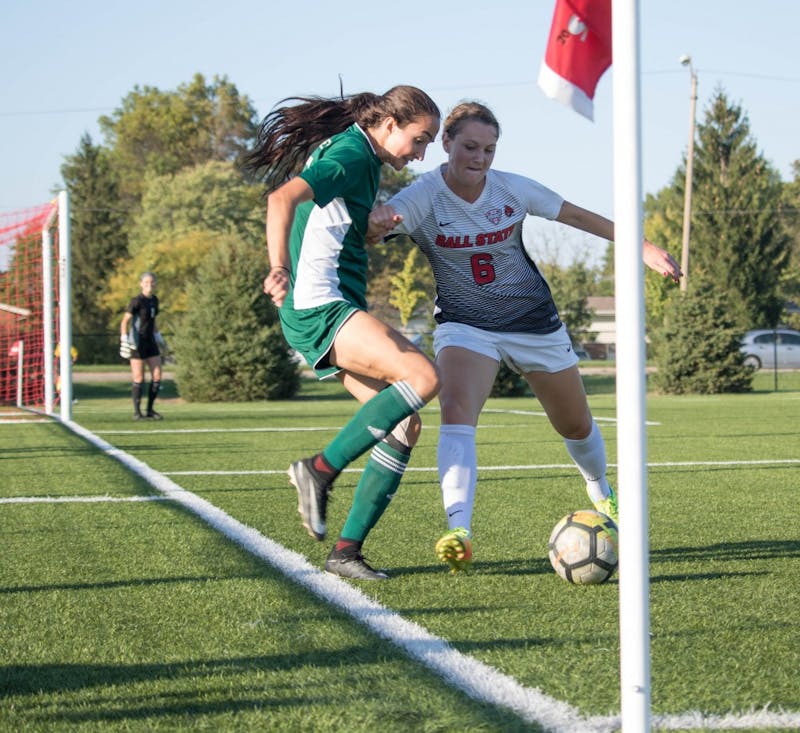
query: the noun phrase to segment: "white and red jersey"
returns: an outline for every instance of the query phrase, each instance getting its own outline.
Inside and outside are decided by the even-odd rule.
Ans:
[[[435,279],[437,291],[434,316],[437,322],[457,322],[493,331],[550,333],[562,326],[548,284],[525,251],[522,240],[522,228],[525,217],[530,214],[552,220],[559,214],[563,201],[562,197],[532,179],[511,173],[489,170],[483,192],[476,202],[470,204],[452,192],[444,181],[442,168],[423,175],[388,201],[404,219],[398,229],[411,237],[429,260]]]

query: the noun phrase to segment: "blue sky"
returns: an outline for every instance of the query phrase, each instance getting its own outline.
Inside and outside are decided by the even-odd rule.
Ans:
[[[416,84],[430,93],[445,112],[463,98],[481,99],[492,107],[504,128],[494,166],[533,177],[578,204],[613,217],[612,122],[613,66],[601,79],[595,99],[594,123],[544,96],[536,85],[555,0],[370,3],[360,0],[336,3],[323,0],[289,3],[268,1],[143,0],[133,3],[80,0],[71,3],[11,0],[3,9],[3,43],[0,48],[0,212],[32,206],[48,201],[59,182],[63,157],[74,152],[84,131],[101,143],[97,118],[114,110],[135,85],[174,89],[197,73],[224,75],[252,100],[261,117],[281,98],[298,94],[336,95],[341,73],[346,92],[382,91],[397,83]],[[710,97],[719,86],[747,113],[760,151],[788,181],[793,160],[800,159],[800,49],[800,4],[793,0],[762,0],[758,3],[727,0],[640,0],[643,164],[643,192],[654,192],[668,184],[688,146],[690,73],[677,60],[690,53],[699,78],[698,119],[702,120]],[[576,243],[556,233],[546,235],[546,247],[587,248],[590,258],[605,247],[589,238]],[[445,160],[438,140],[414,169],[421,172]]]

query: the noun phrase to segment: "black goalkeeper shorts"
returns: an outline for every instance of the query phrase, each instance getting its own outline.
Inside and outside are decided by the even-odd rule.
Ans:
[[[157,344],[154,338],[152,339],[140,339],[138,347],[132,351],[131,358],[134,359],[142,359],[144,360],[153,357],[160,356],[160,352]]]

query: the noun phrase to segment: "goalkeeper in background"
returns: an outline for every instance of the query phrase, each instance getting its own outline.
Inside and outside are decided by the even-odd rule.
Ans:
[[[160,388],[162,368],[162,363],[160,347],[164,347],[164,341],[156,327],[156,317],[159,311],[159,301],[155,294],[156,278],[151,272],[144,272],[140,279],[141,292],[130,300],[120,326],[120,356],[129,359],[132,373],[132,397],[134,409],[133,420],[137,421],[145,419],[161,420],[162,416],[152,408]],[[143,416],[141,409],[141,401],[144,384],[145,362],[149,368],[151,379],[147,396],[147,409]]]

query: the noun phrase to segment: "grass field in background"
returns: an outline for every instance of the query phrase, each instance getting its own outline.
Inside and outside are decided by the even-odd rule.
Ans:
[[[476,702],[341,612],[293,583],[173,502],[161,500],[146,482],[56,422],[9,424],[0,424],[0,499],[55,497],[71,501],[0,504],[0,530],[4,551],[0,571],[0,730],[27,730],[514,731],[539,729],[504,708]],[[800,537],[794,517],[798,497],[800,372],[781,373],[775,393],[772,373],[757,374],[754,394],[647,398],[650,526],[652,707],[656,715],[743,713],[764,708],[800,713]],[[478,427],[479,486],[474,525],[476,568],[470,575],[451,576],[435,560],[431,546],[445,527],[435,472],[438,413],[434,406],[423,410],[424,431],[398,495],[363,549],[371,564],[389,570],[389,583],[352,583],[388,608],[450,642],[454,648],[590,716],[619,714],[618,584],[572,587],[554,575],[545,555],[550,528],[567,512],[590,506],[578,474],[535,399],[491,399]],[[295,493],[284,475],[289,462],[324,446],[356,408],[336,387],[305,381],[298,400],[242,404],[184,404],[169,381],[157,405],[166,420],[133,424],[126,382],[76,383],[74,421],[320,568],[348,510],[359,471],[342,473],[329,506],[330,542],[314,543],[299,526]],[[606,439],[610,463],[617,463],[614,377],[586,376],[592,409]],[[76,501],[114,497],[125,501]]]

